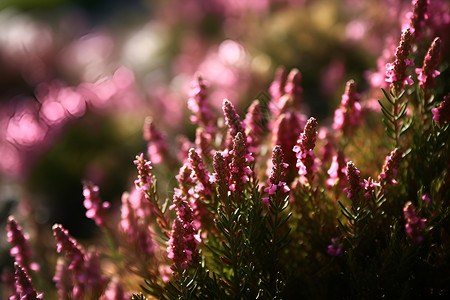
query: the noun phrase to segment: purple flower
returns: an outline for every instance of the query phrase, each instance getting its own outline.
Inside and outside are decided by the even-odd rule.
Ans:
[[[405,220],[406,221],[405,228],[406,233],[410,239],[414,242],[421,242],[423,239],[423,233],[425,229],[427,219],[419,217],[416,212],[415,208],[410,201],[405,204],[403,209]]]
[[[378,177],[381,186],[384,187],[391,185],[396,185],[397,183],[395,179],[394,178],[397,173],[397,171],[401,161],[403,153],[400,149],[396,148],[390,153],[390,155],[386,157],[386,160],[381,172]]]
[[[291,105],[290,106],[295,109],[299,109],[301,105],[301,98],[303,91],[303,89],[301,85],[302,80],[302,76],[299,70],[294,68],[290,72],[287,77],[286,84],[284,90],[285,90],[285,94],[290,96]]]
[[[263,126],[263,115],[261,109],[261,105],[259,100],[254,100],[250,106],[244,120],[244,124],[246,125],[246,130],[245,132],[247,137],[247,141],[250,153],[256,153],[260,145],[262,139],[262,135],[264,131]]]
[[[202,159],[199,154],[192,147],[189,151],[188,161],[190,169],[193,171],[191,176],[196,183],[196,191],[204,197],[207,197],[211,195],[215,192],[214,189],[209,181],[210,176],[211,176]]]
[[[191,84],[191,88],[189,94],[188,107],[194,115],[190,118],[192,123],[197,124],[201,127],[205,129],[207,133],[212,134],[215,130],[215,123],[212,112],[208,105],[207,97],[207,90],[208,84],[205,82],[200,74],[196,74],[194,79]]]
[[[27,234],[23,233],[21,226],[17,222],[11,215],[8,219],[6,228],[7,232],[7,237],[8,241],[12,246],[10,251],[10,255],[14,257],[16,262],[21,266],[28,272],[31,270],[36,271],[39,269],[39,265],[32,261],[32,252],[29,246],[28,240],[29,238]]]
[[[143,133],[144,140],[147,141],[147,154],[150,159],[154,164],[158,164],[162,163],[164,159],[168,157],[168,151],[169,147],[166,140],[166,137],[155,127],[154,123],[150,117],[147,117],[144,122]]]
[[[297,145],[293,147],[293,152],[296,152],[297,162],[296,166],[299,168],[298,174],[306,178],[310,184],[314,177],[317,167],[315,161],[315,155],[313,151],[316,142],[317,134],[317,122],[315,118],[311,117],[307,122],[304,128],[304,130],[300,135],[297,141]]]
[[[413,7],[413,11],[409,13],[408,14],[407,16],[410,20],[410,24],[409,26],[414,39],[418,40],[420,39],[422,35],[422,31],[426,24],[425,25],[427,18],[428,20],[428,10],[429,0],[414,0],[412,1]]]
[[[155,247],[154,242],[152,237],[152,233],[145,219],[146,216],[139,216],[136,210],[133,206],[130,199],[130,195],[125,192],[122,196],[121,216],[121,220],[119,224],[119,228],[124,235],[127,242],[135,249],[140,253],[144,253],[145,257],[150,257],[154,255]]]
[[[268,187],[264,188],[264,192],[268,193],[269,197],[264,198],[262,199],[268,204],[268,200],[271,196],[279,201],[283,200],[285,194],[289,192],[290,190],[285,181],[285,175],[286,177],[285,171],[289,165],[283,162],[283,153],[281,147],[278,145],[276,145],[273,150],[272,157],[272,169],[271,174],[268,180]],[[278,197],[272,195],[279,195]]]
[[[438,64],[440,59],[441,43],[441,39],[437,36],[432,43],[424,59],[422,68],[416,68],[416,73],[420,75],[418,75],[419,85],[422,90],[427,92],[435,86],[435,82],[434,78],[441,73],[436,70]]]
[[[233,105],[229,100],[225,99],[224,98],[222,109],[224,113],[225,117],[225,124],[229,127],[228,132],[230,141],[229,144],[231,147],[232,142],[231,142],[237,134],[239,132],[240,132],[245,135],[245,125],[241,120],[240,122],[240,117],[237,113],[234,106]]]
[[[364,185],[361,181],[360,176],[360,172],[354,165],[352,161],[347,162],[347,177],[348,185],[344,190],[347,194],[347,198],[351,200],[353,202],[357,202],[358,198],[359,200],[359,195],[364,186]]]
[[[249,181],[249,176],[253,171],[247,166],[248,162],[253,161],[254,158],[249,154],[245,137],[242,132],[238,132],[235,137],[233,141],[233,149],[230,151],[231,161],[229,168],[230,172],[229,185],[229,190],[235,192],[238,196],[238,204],[240,200],[240,194],[244,189],[244,184]]]
[[[100,274],[100,262],[98,254],[92,251],[86,253],[82,247],[78,244],[76,240],[69,235],[68,231],[58,224],[53,225],[53,231],[55,238],[57,241],[57,252],[59,253],[63,251],[65,252],[65,256],[69,264],[68,269],[71,273],[71,277],[73,282],[73,288],[72,293],[74,299],[84,299],[85,292],[98,297],[103,293],[107,280],[108,279]],[[56,276],[57,285],[63,285],[58,283],[64,277],[60,276]]]
[[[339,150],[336,155],[333,156],[332,162],[330,167],[328,171],[327,172],[329,176],[329,177],[326,182],[327,186],[330,187],[334,186],[335,184],[339,184],[339,185],[342,189],[345,184],[346,184],[346,175],[347,161],[344,156],[343,152]]]
[[[9,300],[35,300],[43,298],[43,294],[38,294],[34,288],[32,282],[25,269],[20,264],[16,262],[15,265],[15,279],[16,295],[11,296]]]
[[[211,174],[210,181],[213,183],[215,183],[218,189],[218,196],[222,202],[227,203],[229,198],[229,175],[230,177],[228,166],[224,156],[221,152],[217,151],[214,156],[213,161],[213,165],[215,173]]]
[[[284,160],[289,166],[288,173],[297,173],[298,170],[296,168],[297,158],[296,153],[292,151],[300,134],[302,133],[302,129],[305,125],[307,120],[305,116],[295,111],[289,111],[282,114],[276,119],[274,126],[272,138],[272,146],[280,145],[282,150],[284,154]],[[268,166],[267,173],[270,174],[271,168],[271,159],[267,164]]]
[[[359,126],[362,120],[361,113],[361,105],[357,101],[360,97],[356,90],[356,86],[355,81],[351,80],[347,82],[344,94],[342,95],[341,106],[335,110],[334,116],[333,129],[340,131],[344,134],[348,133],[352,131]]]
[[[342,256],[343,252],[343,244],[340,240],[339,238],[333,238],[331,239],[331,243],[332,244],[328,245],[327,251],[329,255],[334,256]]]
[[[81,273],[83,268],[84,263],[85,255],[84,249],[79,245],[78,245],[77,241],[70,236],[67,230],[63,228],[61,224],[55,224],[53,227],[53,233],[55,238],[57,242],[57,252],[60,253],[64,251],[67,259],[70,263],[68,269],[76,275]]]
[[[147,194],[150,191],[154,181],[153,177],[150,171],[152,169],[151,162],[146,160],[143,155],[143,153],[142,153],[138,156],[136,156],[136,160],[134,160],[134,163],[137,167],[138,173],[138,177],[134,182],[137,190],[143,192]]]
[[[57,261],[55,273],[53,280],[57,289],[59,299],[64,300],[69,300],[74,298],[72,294],[74,286],[73,277],[72,279],[72,274],[69,270],[65,261],[63,257],[59,257]]]
[[[109,283],[105,291],[103,296],[99,299],[102,300],[126,300],[131,298],[130,294],[125,291],[122,285],[122,284],[117,277],[114,277]]]
[[[97,226],[106,226],[107,214],[110,207],[110,203],[105,201],[104,203],[99,196],[99,190],[98,186],[93,185],[90,183],[85,183],[83,189],[83,194],[85,198],[83,203],[86,209],[87,209],[86,213],[86,217],[92,219],[96,222]]]
[[[405,85],[409,85],[413,84],[411,77],[407,75],[407,66],[411,66],[415,64],[408,58],[411,51],[411,44],[412,40],[411,33],[409,27],[402,32],[400,44],[397,48],[395,54],[395,61],[386,65],[387,70],[386,73],[386,82],[391,83],[391,87],[398,93],[404,89]]]
[[[192,209],[184,197],[175,192],[174,199],[174,203],[170,208],[176,210],[177,216],[173,223],[169,241],[167,243],[168,258],[172,259],[176,267],[182,270],[186,269],[190,263],[194,264],[199,262],[199,254],[197,248],[197,244],[200,243],[200,238],[197,233],[197,231],[193,224],[194,219]]]
[[[435,108],[434,107],[431,111],[433,115],[433,120],[435,120],[438,126],[442,126],[445,122],[450,122],[450,93],[443,97],[444,98],[439,107]]]
[[[288,74],[287,70],[283,67],[278,67],[275,73],[274,79],[270,86],[269,91],[273,99],[272,100],[271,104],[277,103],[280,98],[284,95],[285,91],[285,87],[288,76]],[[273,115],[275,111],[272,108],[276,108],[277,107],[272,107],[271,109]]]

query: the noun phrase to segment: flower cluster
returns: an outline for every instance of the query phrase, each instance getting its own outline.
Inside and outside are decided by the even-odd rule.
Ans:
[[[435,86],[435,82],[434,78],[441,73],[436,69],[438,65],[440,59],[441,39],[437,36],[432,43],[424,59],[422,68],[416,68],[416,72],[418,75],[419,85],[421,89],[428,92]]]
[[[402,32],[400,44],[397,48],[395,54],[395,61],[386,65],[387,70],[386,73],[386,82],[390,83],[391,85],[397,93],[404,89],[405,85],[409,85],[413,84],[413,82],[410,75],[407,75],[407,67],[415,65],[409,57],[411,50],[411,33],[409,27]]]
[[[15,259],[16,264],[17,263],[28,272],[33,271],[39,271],[39,265],[32,261],[32,252],[29,245],[28,239],[29,239],[28,235],[23,232],[21,227],[14,218],[10,216],[7,222],[7,240],[12,246],[10,253]]]
[[[110,203],[105,201],[104,203],[99,196],[99,187],[94,185],[90,183],[86,183],[83,188],[83,194],[85,198],[83,203],[86,209],[87,209],[86,214],[86,218],[94,219],[97,226],[106,226],[107,222],[107,213],[110,207]]]
[[[278,145],[274,147],[272,155],[272,165],[273,165],[271,174],[267,182],[270,185],[263,190],[267,193],[269,197],[262,198],[267,204],[270,197],[274,195],[278,192],[282,197],[291,190],[289,188],[285,180],[285,170],[289,166],[283,162],[283,153],[281,147]]]
[[[49,175],[40,168],[19,180],[33,186],[33,193],[20,189],[20,204],[1,207],[2,213],[12,210],[25,215],[30,238],[12,216],[5,225],[12,258],[2,263],[2,296],[15,300],[42,298],[42,289],[48,299],[241,299],[328,299],[433,298],[450,296],[449,206],[450,190],[450,94],[443,82],[447,82],[449,7],[444,0],[413,0],[410,7],[387,0],[351,5],[337,27],[332,29],[334,13],[343,7],[337,1],[297,1],[304,9],[292,9],[292,0],[268,1],[191,1],[173,0],[170,7],[158,0],[155,8],[164,7],[164,12],[144,28],[145,37],[160,31],[166,36],[160,43],[150,36],[152,47],[136,44],[143,36],[124,38],[124,51],[113,51],[112,41],[87,36],[78,42],[94,43],[85,52],[101,60],[110,49],[135,69],[120,68],[111,78],[98,74],[107,70],[91,61],[79,77],[104,78],[95,84],[84,79],[75,87],[49,83],[48,76],[40,77],[36,60],[29,59],[36,71],[25,80],[39,80],[25,92],[36,94],[33,108],[18,99],[13,106],[0,104],[0,147],[0,169],[19,150],[32,154],[39,141],[47,141],[46,132],[58,129],[64,139],[66,117],[91,125],[111,119],[115,130],[92,130],[108,136],[113,133],[130,152],[126,167],[110,172],[109,165],[117,164],[122,156],[108,155],[75,162],[84,172],[78,176],[93,181],[84,183],[75,204],[86,208],[85,221],[98,226],[93,235],[85,236],[81,225],[52,214],[58,207],[43,208],[39,199],[63,198],[40,195],[40,184]],[[375,58],[379,69],[392,57],[377,86],[365,84],[358,72],[372,67]],[[159,72],[141,62],[152,55],[157,62],[173,61],[172,68]],[[331,47],[318,48],[311,36],[331,37]],[[51,165],[64,166],[57,149],[49,149]],[[143,137],[138,142],[128,133],[142,125],[144,119]],[[73,131],[79,145],[93,136],[80,134],[75,121]],[[257,25],[249,22],[258,39],[252,38],[242,19],[259,20]],[[51,220],[60,220],[52,227],[54,237],[40,226]],[[168,86],[159,86],[165,74],[177,73]],[[344,25],[346,18],[361,9],[362,16]],[[0,186],[2,198],[10,192],[8,180]],[[273,71],[275,77],[267,90],[262,86]],[[301,19],[319,25],[310,32]],[[5,60],[5,44],[0,42],[0,62]],[[70,189],[50,182],[56,193]],[[96,149],[109,143],[95,136]],[[410,77],[413,62],[424,64]],[[4,14],[0,13],[0,34],[5,29]],[[170,31],[158,26],[160,21],[172,24]],[[405,24],[398,47],[392,44]],[[397,17],[411,10],[405,23]],[[160,48],[162,57],[145,50]],[[345,27],[345,32],[336,39],[334,33]],[[328,48],[340,49],[342,53],[328,53]],[[129,178],[128,169],[135,167],[133,178]],[[109,177],[113,173],[113,184],[104,184]],[[299,27],[305,34],[291,34]],[[292,51],[295,60],[286,62]],[[164,51],[174,45],[178,51]],[[103,192],[93,182],[98,180]],[[375,9],[363,12],[365,6]],[[331,54],[325,60],[321,53]],[[2,84],[8,76],[0,76]]]
[[[433,120],[435,120],[438,125],[438,126],[442,126],[445,122],[450,123],[450,92],[448,95],[444,96],[443,100],[438,107],[431,110],[433,115]]]
[[[335,110],[334,115],[333,129],[344,133],[345,134],[349,134],[349,132],[357,128],[361,121],[361,105],[357,101],[360,97],[356,90],[356,86],[355,81],[351,80],[347,82],[344,94],[342,96],[341,104],[340,108]]]
[[[311,183],[314,177],[317,167],[315,161],[315,155],[313,151],[316,142],[317,134],[316,129],[318,125],[315,118],[311,117],[306,124],[304,130],[300,135],[297,141],[297,145],[293,147],[293,152],[295,152],[297,157],[297,163],[296,165],[299,169],[298,173],[306,178],[309,183]]]
[[[405,221],[406,219],[405,229],[408,236],[413,242],[421,242],[423,239],[423,232],[425,229],[427,219],[419,217],[413,204],[409,200],[405,205],[403,209],[404,215]]]

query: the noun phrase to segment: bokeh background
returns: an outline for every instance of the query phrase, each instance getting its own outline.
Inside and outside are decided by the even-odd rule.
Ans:
[[[10,262],[4,231],[7,215],[14,214],[25,227],[50,229],[53,223],[61,223],[77,238],[88,239],[94,236],[94,223],[84,217],[82,181],[89,180],[100,186],[102,198],[117,205],[123,192],[131,186],[135,175],[134,156],[147,148],[141,133],[144,119],[149,116],[160,131],[166,135],[172,152],[177,152],[179,136],[186,136],[193,142],[196,129],[191,125],[186,104],[190,82],[198,71],[209,83],[211,104],[219,113],[223,97],[233,102],[242,116],[251,101],[257,98],[266,103],[270,99],[268,89],[278,67],[297,68],[301,71],[305,108],[323,124],[331,124],[334,109],[338,106],[347,80],[354,79],[370,106],[380,97],[379,88],[384,86],[385,63],[391,61],[403,25],[408,21],[407,12],[411,10],[411,1],[391,0],[163,0],[71,0],[0,0],[0,189],[1,267]],[[443,39],[443,56],[448,57],[449,1],[431,1],[429,27]],[[170,190],[174,182],[169,179],[161,182],[160,189]],[[155,172],[172,179],[170,171],[156,166]],[[437,79],[448,82],[448,70]]]

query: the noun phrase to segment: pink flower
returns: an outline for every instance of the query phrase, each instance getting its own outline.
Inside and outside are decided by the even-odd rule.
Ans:
[[[228,132],[229,138],[230,140],[229,145],[231,145],[232,141],[237,134],[239,132],[240,132],[245,135],[245,125],[241,120],[240,122],[240,117],[237,113],[234,106],[233,105],[229,100],[225,99],[224,98],[222,109],[224,113],[225,117],[225,124],[229,127]]]
[[[285,91],[285,87],[288,75],[288,74],[287,70],[283,67],[278,67],[275,73],[274,79],[270,86],[269,91],[273,99],[272,100],[271,104],[273,103],[277,103],[280,98],[284,95]],[[272,110],[273,115],[275,111]]]
[[[147,154],[150,159],[154,164],[158,164],[162,163],[164,159],[166,159],[168,155],[168,151],[169,147],[167,143],[166,138],[163,133],[156,128],[152,119],[148,117],[145,120],[143,130],[143,136],[145,141],[147,141]]]
[[[238,132],[235,137],[233,141],[233,148],[230,152],[231,158],[231,162],[229,166],[230,173],[229,184],[229,190],[235,192],[238,198],[238,203],[240,203],[241,198],[241,194],[244,189],[244,184],[249,181],[249,175],[253,172],[247,165],[253,158],[250,154],[249,156],[246,140],[244,135],[242,132]]]
[[[267,182],[269,186],[264,189],[264,192],[268,193],[269,196],[262,199],[268,204],[268,198],[272,196],[275,201],[282,201],[285,196],[290,190],[285,181],[285,175],[286,177],[285,171],[288,166],[283,160],[283,153],[281,147],[278,145],[276,145],[273,150],[272,157],[272,169],[271,174]]]
[[[422,68],[416,68],[416,73],[420,75],[418,75],[419,85],[421,89],[429,93],[429,90],[433,88],[435,84],[434,78],[440,74],[440,72],[436,70],[437,66],[439,62],[440,58],[441,39],[437,36],[432,43],[424,59]]]
[[[428,20],[428,10],[429,0],[412,0],[413,8],[413,12],[408,13],[407,17],[410,21],[409,28],[411,28],[411,33],[414,39],[419,40],[422,36],[422,31],[425,27],[426,23],[426,20]]]
[[[328,247],[327,251],[329,255],[334,256],[342,256],[343,252],[343,244],[340,240],[339,238],[332,238],[331,241],[331,243]]]
[[[296,166],[299,168],[298,174],[307,178],[310,185],[314,177],[317,167],[315,161],[315,155],[313,151],[318,133],[316,129],[318,124],[315,118],[311,117],[305,125],[303,133],[301,133],[297,141],[297,145],[293,147],[293,152],[296,152],[297,162]]]
[[[410,239],[414,242],[421,242],[423,239],[423,233],[425,229],[425,224],[427,219],[419,217],[416,212],[415,208],[410,201],[405,204],[403,209],[404,215],[406,221],[405,228],[406,233]]]
[[[107,214],[111,203],[105,201],[104,203],[99,196],[99,190],[98,186],[93,185],[90,183],[85,183],[83,189],[83,194],[85,198],[83,203],[86,209],[87,209],[86,213],[86,217],[92,219],[96,222],[97,226],[106,226]]]
[[[333,129],[340,131],[344,134],[348,133],[352,131],[358,126],[359,126],[362,120],[361,111],[361,106],[358,101],[360,96],[356,91],[356,86],[355,81],[351,80],[347,82],[344,94],[342,95],[341,106],[335,111],[334,116]]]
[[[289,111],[282,114],[276,119],[273,130],[272,140],[271,144],[274,146],[279,144],[284,154],[284,160],[289,166],[288,173],[292,174],[292,175],[298,172],[296,167],[297,159],[296,153],[292,151],[300,134],[306,123],[306,117],[296,111]],[[268,163],[268,167],[267,172],[269,175],[271,168],[271,159]]]
[[[32,252],[29,246],[28,239],[29,239],[27,234],[23,233],[21,226],[17,222],[11,215],[8,219],[6,228],[7,232],[7,237],[8,241],[12,246],[10,251],[10,255],[14,257],[16,262],[25,269],[26,273],[31,270],[36,271],[39,269],[39,265],[32,261]]]
[[[326,182],[327,186],[330,187],[334,186],[335,184],[339,184],[340,187],[343,187],[346,183],[346,176],[347,160],[346,160],[342,151],[338,151],[336,155],[333,156],[333,159],[330,167],[328,171],[327,172],[329,176],[329,177]]]
[[[364,186],[364,183],[361,182],[360,176],[360,172],[354,165],[352,161],[347,162],[347,176],[348,186],[344,190],[347,194],[347,198],[351,200],[352,202],[356,202],[359,198],[360,197],[360,193]]]
[[[253,153],[257,152],[260,145],[262,139],[262,135],[264,131],[263,124],[263,115],[261,109],[261,105],[259,100],[254,100],[250,106],[244,120],[244,123],[246,127],[247,142],[249,147],[249,153]]]
[[[208,84],[205,82],[200,74],[196,74],[195,78],[192,82],[190,92],[189,91],[188,107],[192,112],[194,114],[191,118],[191,122],[198,125],[206,130],[207,133],[212,134],[215,130],[215,121],[213,117],[212,111],[208,105],[207,96],[207,90]]]
[[[188,202],[182,197],[175,195],[174,198],[174,204],[171,208],[177,210],[177,217],[173,223],[169,241],[167,243],[168,258],[172,259],[176,267],[183,270],[187,268],[189,264],[194,264],[199,262],[199,254],[197,248],[197,244],[201,241],[193,224],[193,212]]]
[[[138,174],[138,178],[134,181],[136,188],[138,191],[142,191],[143,193],[147,193],[150,191],[151,187],[153,184],[153,177],[150,171],[152,169],[151,162],[146,160],[143,155],[143,153],[142,153],[138,156],[136,156],[136,160],[134,160],[134,164],[137,166]]]
[[[15,279],[16,295],[12,296],[9,300],[35,300],[43,298],[43,294],[38,294],[34,288],[31,280],[26,271],[20,264],[16,262],[15,265]]]
[[[386,161],[382,169],[382,172],[379,174],[378,179],[380,183],[381,186],[385,187],[389,185],[396,185],[397,183],[395,179],[394,178],[397,173],[397,170],[400,164],[400,162],[402,158],[403,153],[400,149],[396,148],[390,153],[390,155],[386,157]]]
[[[433,120],[435,120],[438,126],[442,126],[445,122],[450,122],[450,93],[443,97],[444,98],[439,107],[435,108],[434,107],[431,111],[433,115]]]
[[[412,40],[411,33],[409,27],[402,32],[400,44],[397,48],[395,54],[395,61],[386,65],[387,70],[386,73],[386,82],[389,82],[396,92],[399,93],[404,89],[405,85],[409,85],[413,84],[411,77],[407,75],[407,66],[411,66],[415,64],[408,58],[411,51],[411,44]]]

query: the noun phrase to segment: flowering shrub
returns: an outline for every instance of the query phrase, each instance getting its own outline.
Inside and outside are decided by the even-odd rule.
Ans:
[[[429,1],[414,0],[405,28],[397,37],[398,43],[384,69],[384,82],[373,83],[374,73],[368,75],[372,85],[358,92],[358,81],[351,79],[341,88],[341,101],[329,117],[311,117],[308,105],[303,99],[302,74],[300,70],[279,68],[266,96],[251,102],[244,117],[230,99],[222,100],[222,113],[217,112],[210,98],[212,91],[205,76],[197,72],[185,100],[195,131],[195,142],[183,137],[177,151],[172,151],[168,136],[157,127],[158,122],[149,118],[143,120],[143,139],[146,144],[145,151],[128,160],[136,166],[134,185],[122,195],[119,212],[110,200],[102,200],[101,186],[84,181],[82,193],[87,216],[101,231],[101,236],[90,243],[76,239],[61,223],[52,226],[54,241],[32,241],[12,215],[7,221],[7,237],[14,260],[14,271],[3,273],[4,285],[11,299],[39,299],[43,297],[65,299],[287,299],[370,298],[445,297],[450,296],[450,172],[450,90],[439,78],[448,72],[448,37],[438,36],[427,10]],[[32,246],[47,248],[49,244],[54,249],[35,262]],[[174,177],[168,193],[158,179],[165,176]]]

